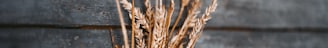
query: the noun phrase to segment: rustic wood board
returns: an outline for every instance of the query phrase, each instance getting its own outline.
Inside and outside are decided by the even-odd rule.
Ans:
[[[268,28],[266,27],[275,28],[291,28],[304,27],[323,28],[327,28],[328,20],[328,16],[327,12],[328,12],[327,6],[328,1],[326,0],[219,0],[219,5],[215,13],[212,14],[213,17],[211,21],[209,21],[208,26],[211,27],[215,26],[216,27],[228,26],[239,27],[251,27]],[[211,1],[205,1],[208,3]]]
[[[64,25],[68,26],[68,25],[72,26],[85,25],[120,25],[118,19],[116,6],[114,0],[28,0],[30,1],[22,0],[1,0],[0,7],[0,16],[1,16],[0,20],[0,24],[38,24],[57,25]],[[128,16],[126,16],[126,23],[128,20]]]
[[[111,48],[111,42],[109,34],[107,30],[88,30],[70,29],[49,29],[31,28],[1,28],[0,31],[0,47],[3,48]]]
[[[111,34],[112,36],[112,40],[115,41],[111,43],[118,45],[120,48],[123,44],[124,46],[124,41],[123,34],[121,29],[110,29]],[[131,30],[127,30],[128,34],[129,45],[131,42],[130,43],[131,40]]]
[[[276,28],[284,28],[303,27],[326,28],[328,23],[327,6],[328,1],[324,0],[218,0],[219,5],[216,10],[216,12],[212,14],[213,18],[209,21],[208,26],[213,27],[237,27],[235,26],[242,27],[253,27]],[[67,25],[71,26],[82,25],[120,25],[118,19],[116,6],[114,0],[31,0],[27,1],[23,0],[1,0],[0,7],[0,24],[38,24],[61,25]],[[201,11],[204,11],[206,6],[212,1],[203,1],[203,7]],[[125,17],[125,22],[130,23],[127,15],[127,11],[123,10]],[[136,1],[136,7],[142,7],[143,1]],[[179,10],[175,10],[174,15],[172,19],[175,19],[177,15]],[[180,1],[176,0],[176,9],[179,9],[179,2]],[[166,2],[164,3],[170,3]]]
[[[326,44],[328,43],[327,39],[328,41],[328,33],[324,32],[308,32],[296,31],[298,32],[288,31],[275,32],[269,31],[231,31],[213,30],[205,30],[202,34],[200,39],[197,42],[195,48],[327,48]],[[115,39],[114,38],[116,44],[121,45],[123,45],[123,36],[120,29],[114,29],[110,31],[115,34],[113,34]],[[130,30],[128,30],[129,34],[130,37]]]
[[[208,31],[204,31],[201,37],[198,41],[196,45],[196,48],[327,48],[328,41],[328,33],[322,32],[252,32],[234,31],[224,31],[210,30],[206,30]]]

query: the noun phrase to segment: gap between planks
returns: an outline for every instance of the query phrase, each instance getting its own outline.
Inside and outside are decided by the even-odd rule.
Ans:
[[[285,28],[266,28],[250,27],[236,27],[232,26],[218,27],[210,27],[208,26],[203,29],[205,30],[212,30],[229,31],[235,31],[252,32],[296,32],[294,31],[299,32],[328,32],[328,28],[322,28],[306,27],[301,27]],[[122,27],[118,26],[104,25],[83,25],[69,26],[55,25],[51,25],[35,24],[0,24],[0,28],[47,28],[64,29],[78,29],[95,30],[102,30],[115,29],[119,29]],[[131,26],[129,25],[126,26],[128,30],[131,30]],[[181,27],[176,27],[179,28]]]

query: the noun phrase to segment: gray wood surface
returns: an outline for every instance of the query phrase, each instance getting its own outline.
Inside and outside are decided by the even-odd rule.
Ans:
[[[123,34],[121,29],[110,29],[110,30],[112,36],[112,40],[113,40],[115,41],[111,43],[115,44],[120,46],[119,47],[123,45],[124,45],[124,41]],[[127,32],[128,32],[128,36],[129,44],[131,43],[131,30],[128,29]]]
[[[197,43],[196,48],[328,48],[327,43],[328,45],[328,33],[320,32],[321,30],[326,31],[325,29],[328,28],[328,1],[326,0],[218,0],[218,6],[215,13],[212,13],[213,18],[208,22],[207,26],[211,30],[205,30],[203,34]],[[116,26],[120,25],[118,19],[116,6],[114,0],[0,0],[0,48],[112,48],[111,35],[115,37],[113,44],[114,43],[122,45],[123,41],[122,35],[120,29],[106,30],[78,29],[80,28],[75,26],[87,25],[92,26]],[[257,28],[253,30],[264,28],[272,28],[276,29],[285,28],[287,29],[292,28],[299,28],[313,31],[306,28],[318,28],[315,32],[298,31],[294,32],[290,31],[273,32],[275,31],[270,29],[263,31],[259,31],[255,32],[250,31],[246,32],[240,31],[228,31],[214,30],[221,27],[234,27]],[[176,0],[176,5],[173,18],[173,22],[178,14],[179,2],[180,1]],[[201,11],[204,11],[206,6],[212,1],[209,0],[204,0],[203,5]],[[139,0],[141,1],[136,1],[136,6],[141,8],[144,0]],[[125,17],[125,21],[127,24],[129,20],[125,10],[123,10]],[[18,27],[12,28],[14,26]],[[68,28],[65,26],[69,26]]]
[[[205,30],[202,34],[200,38],[196,43],[196,44],[195,48],[327,48],[326,44],[328,44],[328,33],[322,32],[318,32],[294,31],[296,32],[290,31],[273,32],[271,31],[232,31],[214,30]],[[123,45],[122,34],[120,29],[114,29],[112,30],[111,30],[115,37],[115,39],[114,39],[116,44]],[[127,31],[130,33],[130,30]]]
[[[111,42],[109,34],[107,30],[89,30],[71,29],[49,29],[31,28],[1,28],[0,31],[0,48],[111,48]]]
[[[64,25],[68,26],[68,25],[72,26],[81,25],[119,25],[116,6],[114,0],[27,0],[29,1],[23,0],[1,0],[0,3],[0,16],[1,16],[0,20],[0,24],[39,24],[58,25]],[[126,20],[128,19],[127,17]]]
[[[328,23],[328,4],[327,6],[328,1],[326,0],[219,0],[220,4],[215,13],[212,14],[213,16],[212,20],[207,25],[211,27],[214,26],[218,27],[223,26],[246,27],[257,27],[262,28],[260,27],[267,28],[265,27],[278,28],[286,28],[301,27],[305,27],[326,28]],[[211,1],[207,1],[205,2],[209,2]]]
[[[252,32],[234,31],[224,31],[210,30],[206,30],[208,31],[204,31],[201,37],[198,41],[196,45],[196,48],[327,48],[328,41],[328,33],[322,32]]]
[[[328,22],[327,7],[328,0],[218,0],[219,5],[216,10],[216,12],[212,14],[213,19],[209,21],[208,26],[213,27],[232,26],[237,27],[235,26],[244,27],[264,27],[275,28],[310,27],[320,28],[321,27],[327,27]],[[114,0],[28,0],[30,1],[22,0],[1,0],[0,7],[0,24],[36,24],[59,25],[67,25],[71,26],[80,25],[119,25],[117,14],[116,6]],[[202,11],[204,11],[206,6],[212,1],[207,0],[203,2]],[[142,7],[143,1],[136,1],[136,7]],[[175,9],[179,9],[179,1],[176,1]],[[173,18],[174,20],[178,13],[178,10],[175,10]],[[125,16],[125,20],[128,21],[128,16]],[[127,15],[127,12],[123,10],[125,15]],[[169,3],[168,1],[164,3]]]

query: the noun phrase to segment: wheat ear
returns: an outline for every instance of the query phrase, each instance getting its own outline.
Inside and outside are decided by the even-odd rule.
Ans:
[[[132,4],[126,1],[127,0],[122,0],[121,2],[123,5],[124,9],[128,11],[130,16],[130,18],[132,21],[133,22],[137,22],[131,25],[135,26],[131,28],[135,30],[131,30],[134,31],[133,35],[131,36],[135,36],[131,38],[134,38],[130,40],[137,40],[136,46],[139,48],[143,48],[147,45],[145,45],[145,41],[143,37],[144,36],[142,28],[141,30],[140,27],[145,28],[145,29],[149,28],[149,25],[148,25],[144,15],[142,14],[144,13],[141,13],[140,9],[137,8],[131,5]],[[133,42],[130,44],[134,44]],[[132,47],[134,47],[133,45]],[[140,26],[141,25],[143,26]],[[135,38],[137,39],[134,39]]]
[[[156,0],[155,14],[153,15],[155,16],[154,19],[155,22],[154,23],[153,33],[152,37],[153,37],[152,41],[153,41],[151,45],[152,48],[156,48],[161,47],[159,48],[163,48],[165,47],[161,44],[164,44],[165,39],[166,35],[165,37],[165,31],[164,33],[165,28],[163,27],[165,27],[163,22],[165,22],[165,14],[166,12],[164,7],[162,3],[162,0]]]
[[[194,26],[195,26],[189,36],[190,41],[188,43],[187,48],[194,48],[195,44],[195,43],[197,40],[197,38],[198,40],[201,35],[203,29],[206,23],[206,21],[208,21],[211,17],[210,18],[210,13],[213,13],[215,10],[217,6],[217,0],[212,0],[212,1],[211,5],[207,8],[206,7],[205,13],[200,17],[202,18],[196,19],[195,25],[191,25]]]
[[[147,40],[148,40],[147,43],[147,48],[151,48],[151,44],[152,40],[151,41],[152,37],[152,33],[151,30],[153,29],[151,29],[153,25],[151,24],[153,24],[152,20],[153,22],[152,17],[153,13],[150,2],[148,1],[150,0],[144,0],[144,4],[146,8],[146,15],[145,13],[146,17],[146,21],[149,22],[147,24],[149,25],[148,28],[145,28],[148,33]]]
[[[140,29],[141,25],[140,27],[141,23],[145,20],[142,19],[144,19],[144,15],[140,12],[140,9],[136,9],[135,11],[139,14],[136,14],[136,19],[139,19],[135,22],[137,22],[135,26],[136,26],[136,29],[134,30],[135,32],[135,38],[137,39],[134,39],[138,42],[136,42],[137,46],[136,44],[137,48],[145,48],[146,44],[145,46],[145,41],[143,37],[144,36],[143,31],[144,30]]]

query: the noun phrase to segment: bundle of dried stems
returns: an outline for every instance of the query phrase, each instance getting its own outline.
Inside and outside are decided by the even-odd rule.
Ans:
[[[216,0],[212,0],[212,3],[206,8],[205,13],[200,16],[199,14],[201,5],[200,0],[192,0],[194,1],[186,0],[181,0],[181,5],[179,13],[175,22],[173,25],[171,30],[169,29],[170,27],[171,18],[174,11],[174,0],[171,0],[170,3],[169,7],[166,9],[165,5],[163,5],[163,0],[157,0],[155,1],[155,5],[153,8],[149,0],[144,0],[144,4],[146,9],[144,14],[138,7],[134,7],[134,0],[132,0],[132,4],[126,0],[116,0],[117,6],[119,13],[124,39],[124,43],[123,47],[125,48],[129,48],[129,47],[133,48],[137,47],[138,48],[184,48],[193,48],[195,45],[195,43],[200,36],[205,25],[207,21],[211,18],[210,13],[214,12],[216,8],[217,5]],[[129,12],[129,16],[132,22],[131,46],[130,47],[128,42],[126,30],[124,25],[123,18],[120,8],[121,3],[124,9]],[[178,24],[181,17],[185,8],[186,7],[190,8],[187,11],[187,16],[183,23],[182,27],[175,33],[174,32],[177,25]],[[187,41],[183,41],[183,39],[188,39]],[[187,35],[190,38],[186,38]],[[173,34],[175,34],[177,35],[173,35]]]

